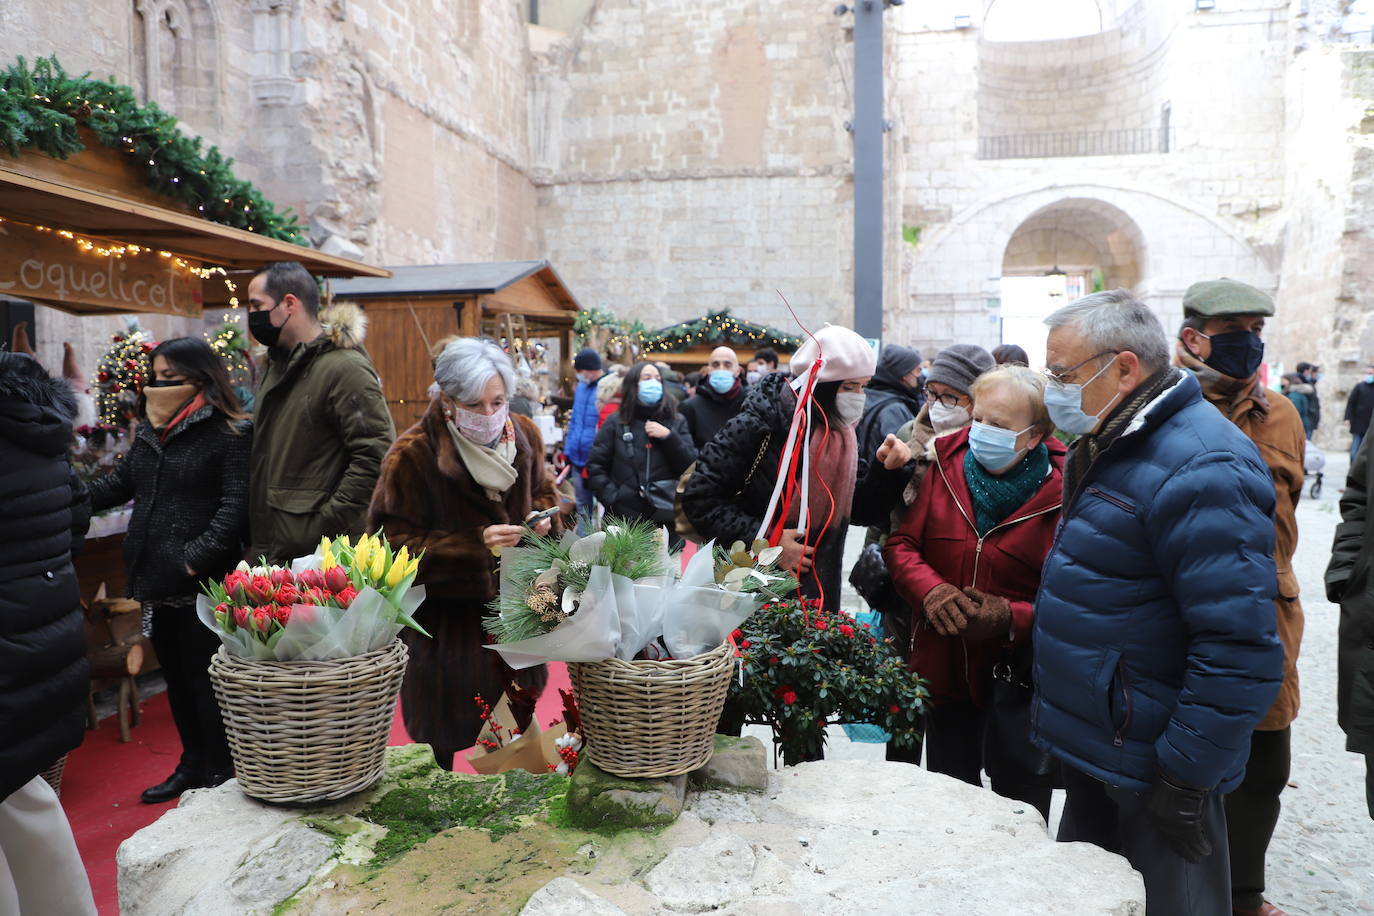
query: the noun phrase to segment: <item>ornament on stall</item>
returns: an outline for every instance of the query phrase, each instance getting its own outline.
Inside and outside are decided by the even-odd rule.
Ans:
[[[255,378],[255,366],[251,356],[251,344],[243,329],[240,314],[227,312],[222,315],[222,323],[215,329],[205,331],[204,335],[211,347],[224,363],[234,385],[241,387],[246,386],[250,387]]]
[[[98,361],[95,375],[90,383],[96,394],[96,410],[100,426],[128,429],[136,418],[138,399],[144,384],[151,374],[148,355],[156,345],[149,334],[139,326],[136,319],[130,319],[124,332],[112,336],[110,346]]]
[[[733,317],[728,308],[708,313],[702,318],[684,322],[644,335],[643,348],[645,354],[675,352],[681,352],[695,346],[729,346],[734,348],[755,349],[767,347],[787,352],[795,351],[801,344],[802,338],[769,326],[765,326]]]

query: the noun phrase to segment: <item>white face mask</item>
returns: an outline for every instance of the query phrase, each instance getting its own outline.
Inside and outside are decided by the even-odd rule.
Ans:
[[[852,426],[858,423],[863,414],[867,396],[862,392],[838,392],[835,398],[835,414],[840,423],[846,426]]]
[[[936,399],[929,403],[929,417],[933,427],[938,434],[963,427],[970,422],[970,414],[967,408],[960,406],[949,408]]]

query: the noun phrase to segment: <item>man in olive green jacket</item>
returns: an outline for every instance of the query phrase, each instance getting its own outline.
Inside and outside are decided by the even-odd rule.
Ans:
[[[1366,797],[1369,816],[1374,819],[1374,591],[1371,587],[1371,566],[1374,561],[1374,529],[1369,525],[1370,495],[1374,493],[1374,461],[1369,460],[1373,436],[1365,435],[1351,467],[1340,502],[1342,521],[1337,527],[1333,545],[1333,553],[1325,577],[1327,599],[1340,605],[1338,645],[1338,721],[1347,738],[1347,750],[1364,755],[1366,763]]]
[[[363,316],[356,305],[337,303],[321,315],[317,282],[298,262],[280,262],[267,267],[253,277],[248,289],[249,329],[256,340],[269,348],[269,364],[256,392],[254,441],[251,458],[250,496],[251,558],[280,564],[312,552],[322,537],[361,533],[382,459],[396,435],[377,375],[362,345]]]

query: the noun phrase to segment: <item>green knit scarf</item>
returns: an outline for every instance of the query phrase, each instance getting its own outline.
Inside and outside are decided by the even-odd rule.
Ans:
[[[1038,490],[1049,471],[1048,450],[1043,443],[1027,453],[1014,467],[998,475],[990,474],[975,458],[971,450],[967,452],[964,464],[965,477],[972,497],[975,513],[975,525],[978,536],[982,537],[1026,503]]]

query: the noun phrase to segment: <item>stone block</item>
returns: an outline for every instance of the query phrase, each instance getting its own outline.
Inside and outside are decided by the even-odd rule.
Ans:
[[[520,912],[520,916],[624,916],[623,910],[587,890],[571,878],[561,877],[550,882],[533,894]]]
[[[735,737],[717,734],[712,755],[705,765],[689,774],[692,787],[736,789],[761,792],[767,788],[769,768],[766,749],[757,737]]]
[[[655,779],[641,779],[612,776],[594,765],[590,759],[584,758],[574,772],[567,798],[568,819],[576,826],[588,829],[654,827],[670,825],[682,811],[687,779],[685,775]]]

